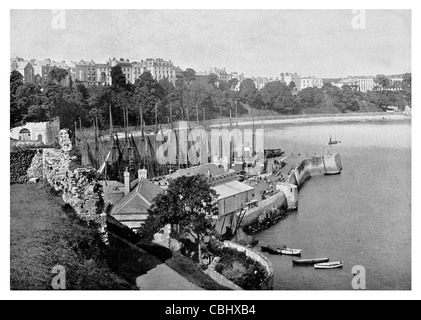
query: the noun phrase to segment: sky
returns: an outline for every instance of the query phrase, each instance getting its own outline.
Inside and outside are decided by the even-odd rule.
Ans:
[[[211,67],[225,68],[229,72],[244,73],[246,77],[258,76],[277,77],[283,72],[296,72],[304,76],[313,76],[325,78],[344,77],[352,75],[398,74],[411,72],[411,10],[366,10],[365,16],[350,10],[66,10],[59,26],[64,28],[57,28],[58,14],[50,10],[11,10],[10,57],[35,58],[39,59],[50,58],[56,61],[68,61],[93,60],[98,63],[103,63],[110,58],[123,58],[138,61],[148,58],[162,58],[171,61],[182,69],[191,68],[197,71],[209,71]],[[355,22],[359,22],[359,28],[355,28]]]

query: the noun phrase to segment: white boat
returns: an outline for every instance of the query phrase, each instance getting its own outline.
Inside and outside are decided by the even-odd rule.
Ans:
[[[331,269],[342,268],[344,263],[341,261],[339,261],[337,262],[322,263],[316,264],[314,265],[315,269]]]
[[[282,248],[281,250],[280,248],[280,253],[284,255],[300,256],[302,251],[301,249],[294,249],[286,248]]]

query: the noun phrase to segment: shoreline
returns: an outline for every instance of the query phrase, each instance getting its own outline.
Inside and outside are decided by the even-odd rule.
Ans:
[[[255,118],[254,125],[259,125],[263,122],[264,125],[281,124],[291,125],[310,124],[335,123],[347,123],[370,122],[383,122],[411,120],[411,118],[401,113],[382,113],[378,114],[352,114],[342,115],[344,114],[337,115],[315,116],[273,119]],[[238,126],[249,126],[253,125],[253,120],[248,119],[244,120],[240,118],[238,121]],[[223,122],[223,123],[210,125],[211,128],[221,127],[226,127],[230,126],[228,118],[228,123]],[[235,120],[233,120],[232,126],[236,126]]]

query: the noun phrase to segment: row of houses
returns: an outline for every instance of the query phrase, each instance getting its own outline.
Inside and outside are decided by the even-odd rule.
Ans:
[[[225,68],[221,68],[213,67],[209,70],[211,71],[200,72],[196,72],[196,79],[205,81],[208,77],[211,74],[215,74],[217,77],[217,84],[218,86],[220,82],[224,82],[226,83],[233,79],[236,79],[237,81],[236,85],[231,89],[239,92],[241,83],[244,81],[245,77],[243,73],[239,74],[238,72],[234,72],[228,73]]]
[[[374,91],[379,86],[375,81],[375,77],[367,76],[348,77],[343,79],[336,79],[333,81],[329,81],[326,79],[318,78],[313,76],[303,77],[296,73],[281,73],[279,78],[267,78],[265,77],[253,78],[256,88],[259,90],[263,89],[266,84],[275,81],[279,81],[287,85],[294,84],[293,90],[297,92],[307,88],[322,88],[325,83],[331,83],[331,85],[342,89],[344,86],[348,86],[355,90],[362,92]],[[392,84],[388,90],[398,90],[393,88],[393,85],[403,81],[403,78],[399,76],[390,76],[388,78]]]
[[[260,77],[256,78],[252,78],[254,82],[256,87],[259,91],[262,90],[267,83],[279,81],[287,85],[294,84],[293,91],[300,91],[306,88],[313,87],[322,88],[324,83],[323,84],[323,79],[314,77],[303,77],[295,73],[281,73],[279,77],[274,78]]]
[[[128,59],[109,59],[106,63],[100,64],[93,61],[80,60],[79,62],[73,62],[67,63],[63,61],[58,62],[50,59],[38,60],[34,59],[28,60],[18,57],[10,59],[10,69],[20,72],[23,76],[25,82],[44,85],[47,80],[48,73],[54,68],[59,68],[67,70],[69,74],[68,78],[63,80],[63,85],[67,85],[70,80],[74,82],[80,82],[88,86],[97,85],[112,85],[111,68],[119,65],[127,81],[125,82],[134,84],[144,72],[150,72],[154,79],[159,81],[165,78],[174,84],[177,78],[182,74],[183,70],[175,66],[171,60],[165,60],[160,58],[137,61],[132,62]],[[296,73],[281,73],[279,78],[262,77],[252,78],[256,87],[259,91],[263,89],[267,83],[279,81],[287,85],[294,84],[293,90],[297,92],[307,88],[322,88],[325,82],[323,78],[318,78],[313,76],[303,77]],[[350,77],[343,79],[338,79],[330,83],[334,86],[340,88],[344,86],[348,86],[362,92],[373,91],[377,85],[373,77],[362,76],[360,77]],[[228,82],[233,79],[237,79],[237,83],[232,89],[236,91],[240,90],[241,83],[245,80],[244,74],[235,72],[227,72],[225,68],[221,68],[213,67],[208,71],[196,73],[196,79],[206,79],[211,74],[215,74],[218,80],[217,85],[221,82]],[[392,83],[401,82],[403,81],[402,77],[394,76],[389,79]]]
[[[111,68],[118,65],[121,67],[127,82],[134,84],[144,72],[149,71],[156,80],[159,81],[166,78],[174,84],[176,79],[183,71],[174,65],[171,60],[167,61],[162,58],[141,60],[140,62],[135,61],[133,62],[127,59],[109,59],[105,64],[97,63],[92,60],[88,61],[82,60],[78,62],[71,61],[69,64],[64,61],[58,62],[49,59],[41,60],[34,59],[28,60],[18,57],[10,59],[10,71],[16,70],[22,74],[25,82],[43,85],[47,81],[47,77],[50,71],[54,68],[60,68],[68,71],[69,75],[68,79],[63,80],[68,83],[70,79],[74,82],[80,82],[88,86],[97,85],[102,85],[104,86],[112,84],[111,72]]]

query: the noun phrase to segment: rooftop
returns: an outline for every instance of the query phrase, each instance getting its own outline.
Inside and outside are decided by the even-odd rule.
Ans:
[[[250,186],[235,180],[236,181],[231,181],[223,184],[212,187],[213,191],[214,189],[218,195],[218,200],[219,200],[231,197],[238,194],[254,190],[254,188]]]

